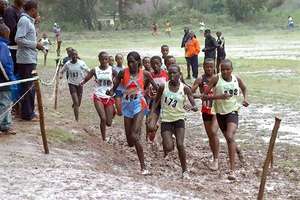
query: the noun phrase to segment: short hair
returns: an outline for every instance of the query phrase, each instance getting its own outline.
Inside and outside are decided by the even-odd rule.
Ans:
[[[151,56],[150,62],[151,62],[156,59],[160,61],[159,62],[162,64],[162,60],[160,56],[153,56],[152,58]]]
[[[135,51],[132,51],[128,53],[127,58],[127,62],[129,58],[129,57],[133,57],[138,63],[138,66],[141,67],[142,65],[142,61],[139,53]]]
[[[103,51],[102,51],[98,54],[98,58],[102,57],[104,54],[109,54],[107,52]]]
[[[174,58],[175,60],[175,57],[173,55],[169,55],[165,57],[165,60],[170,60],[168,59]]]
[[[209,29],[207,29],[203,32],[206,33],[211,33],[211,30]]]
[[[8,26],[7,27],[5,23],[4,25],[3,21],[1,24],[0,22],[0,36],[2,36],[3,37],[5,33],[11,32],[10,31],[10,30]]]
[[[121,57],[123,58],[123,55],[121,53],[117,53],[115,56],[115,61],[119,55]]]
[[[145,58],[144,56],[142,60],[143,62],[147,59],[151,60],[151,58],[147,56],[145,56]]]
[[[37,1],[33,0],[29,0],[24,4],[23,8],[25,11],[29,11],[34,8],[37,9],[38,8],[38,4]]]
[[[204,64],[210,63],[214,63],[215,60],[212,58],[207,58],[204,60]]]
[[[169,46],[165,44],[161,46],[161,49],[165,48],[169,48]]]
[[[229,59],[224,59],[221,63],[221,65],[227,65],[227,64],[231,66],[233,69],[233,65],[231,60]]]
[[[67,46],[66,51],[72,51],[74,49],[72,47],[68,47]]]

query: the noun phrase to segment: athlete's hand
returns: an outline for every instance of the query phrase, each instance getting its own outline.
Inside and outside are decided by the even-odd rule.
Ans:
[[[147,120],[147,124],[149,131],[155,131],[156,125],[156,123],[152,114],[150,112],[150,114]]]
[[[37,49],[40,50],[44,50],[44,48],[42,44],[43,43],[38,42],[36,46]]]
[[[192,111],[197,112],[198,110],[199,109],[195,106],[191,108]]]
[[[83,80],[80,82],[80,86],[83,86],[85,84],[85,80]]]
[[[224,94],[221,96],[222,97],[220,98],[225,100],[230,98],[231,97],[233,96],[227,93]]]
[[[107,90],[106,93],[106,95],[113,96],[113,94],[114,94],[112,90]]]
[[[249,102],[247,100],[243,100],[242,104],[244,107],[248,107],[249,106]]]

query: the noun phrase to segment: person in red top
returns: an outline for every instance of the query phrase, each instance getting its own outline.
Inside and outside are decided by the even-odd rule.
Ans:
[[[205,99],[207,100],[202,100],[202,110],[201,108],[202,116],[206,132],[209,139],[209,143],[211,150],[213,154],[213,162],[209,164],[210,169],[214,170],[218,170],[219,147],[219,139],[217,135],[218,127],[217,118],[216,120],[216,115],[212,113],[212,103],[213,103],[211,99]],[[203,67],[204,71],[204,74],[200,77],[196,79],[192,87],[192,91],[194,94],[199,87],[199,89],[201,94],[202,94],[207,90],[209,82],[214,75],[214,60],[210,58],[206,59],[205,59]],[[212,90],[208,92],[208,96],[213,96],[213,92]],[[195,99],[197,96],[198,98],[203,96],[201,95],[194,95]]]
[[[186,57],[191,65],[192,69],[192,77],[195,79],[199,78],[198,77],[198,55],[200,51],[200,44],[195,35],[194,32],[190,32],[189,35],[187,42],[185,43],[185,47]]]
[[[128,68],[125,68],[122,72],[121,70],[114,80],[114,85],[112,89],[107,91],[107,94],[112,96],[115,92],[120,83],[123,86],[124,90],[122,101],[122,112],[124,117],[124,121],[125,131],[127,142],[130,147],[135,147],[140,162],[141,170],[142,175],[149,175],[150,173],[146,168],[144,160],[144,154],[142,145],[140,139],[141,132],[141,128],[144,116],[144,112],[147,107],[146,101],[144,97],[144,84],[149,81],[154,88],[154,90],[158,88],[151,75],[148,71],[144,71],[142,68],[142,61],[140,56],[137,52],[133,51],[128,54],[127,57]]]
[[[168,80],[169,79],[167,71],[161,69],[162,64],[162,60],[161,57],[157,56],[153,56],[150,61],[152,70],[151,75],[157,85],[164,85]],[[150,86],[149,89],[149,93],[150,94],[146,95],[150,97],[149,108],[151,111],[151,107],[154,102],[156,96],[156,92],[158,92]],[[148,139],[152,142],[154,141],[156,133],[156,131],[151,131],[149,130],[147,124],[149,123],[146,123],[146,130],[147,134],[146,135],[146,139]],[[159,117],[160,111],[160,107],[159,106],[153,116],[155,119],[157,123]],[[148,117],[147,115],[147,120],[145,121],[148,121]]]

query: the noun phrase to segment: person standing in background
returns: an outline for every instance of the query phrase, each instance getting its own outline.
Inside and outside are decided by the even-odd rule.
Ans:
[[[222,32],[218,31],[216,34],[218,38],[217,39],[218,46],[217,49],[217,65],[216,63],[217,73],[221,72],[220,71],[220,65],[223,60],[225,60],[226,56],[225,47],[225,40],[223,36],[222,37]]]
[[[35,27],[35,19],[38,15],[38,3],[33,0],[28,0],[24,5],[24,13],[22,13],[17,26],[17,30],[15,38],[18,47],[16,56],[17,62],[17,73],[20,79],[32,78],[32,72],[36,69],[37,61],[38,50],[44,50],[43,45],[37,41],[37,37]],[[21,84],[21,95],[25,94],[28,90],[28,92],[23,98],[21,102],[21,119],[28,121],[37,121],[38,119],[34,111],[35,91],[33,86],[33,82],[26,82]]]
[[[205,42],[205,48],[201,50],[205,53],[203,54],[205,54],[204,59],[205,60],[209,58],[214,59],[215,61],[216,57],[216,50],[218,46],[216,39],[211,35],[211,31],[208,29],[207,28],[204,32]],[[217,71],[215,70],[214,70],[215,72]],[[215,63],[214,66],[215,68]]]
[[[184,29],[184,35],[182,39],[181,48],[185,48],[185,45],[189,37],[189,29],[190,28],[186,27]],[[191,66],[189,62],[189,59],[186,57],[185,57],[187,65],[187,75],[186,79],[191,79],[190,72],[191,71],[190,66]]]

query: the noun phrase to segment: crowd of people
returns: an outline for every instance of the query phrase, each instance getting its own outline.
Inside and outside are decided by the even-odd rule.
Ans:
[[[186,112],[198,112],[199,108],[195,102],[195,97],[202,100],[201,112],[214,160],[208,166],[213,170],[218,170],[219,141],[217,131],[219,127],[227,142],[230,161],[230,169],[229,178],[235,178],[235,154],[241,155],[234,138],[238,125],[238,112],[241,106],[248,106],[246,86],[241,79],[233,74],[233,65],[231,61],[225,58],[225,41],[220,32],[217,33],[217,41],[211,34],[210,30],[204,30],[205,42],[205,48],[201,49],[205,53],[203,67],[205,73],[198,77],[198,55],[200,51],[200,45],[195,33],[185,28],[185,35],[182,42],[182,46],[185,50],[187,65],[192,67],[193,84],[189,85],[185,80],[180,66],[176,62],[175,57],[170,54],[168,45],[161,45],[161,54],[142,58],[138,52],[133,51],[128,53],[125,62],[122,54],[110,55],[102,50],[98,55],[99,65],[91,70],[81,58],[77,50],[71,47],[66,49],[68,55],[62,62],[62,66],[60,70],[60,77],[63,78],[65,72],[72,101],[72,106],[76,122],[80,119],[80,108],[84,86],[89,80],[94,79],[93,104],[99,117],[102,140],[107,142],[107,133],[106,128],[110,126],[116,114],[124,117],[124,125],[127,142],[129,147],[135,147],[140,164],[142,176],[151,174],[145,163],[143,145],[141,139],[143,122],[146,115],[146,140],[153,143],[157,138],[156,134],[160,126],[164,158],[168,157],[169,152],[173,151],[175,141],[182,170],[182,178],[189,178],[186,158],[186,153],[184,144]],[[0,55],[1,67],[0,83],[21,79],[31,78],[36,67],[38,50],[47,50],[41,42],[37,42],[35,20],[38,16],[38,6],[35,1],[29,0],[24,5],[22,0],[15,0],[13,5],[4,10],[3,20],[0,24]],[[16,99],[24,94],[20,104],[21,111],[19,117],[24,120],[33,121],[38,119],[34,107],[35,92],[31,82],[21,83],[18,93],[13,87],[0,87],[0,131],[5,134],[14,134],[11,125],[11,112],[5,112]],[[237,99],[241,92],[244,98],[241,105]],[[192,78],[188,69],[188,79]],[[10,98],[13,93],[16,98]]]

